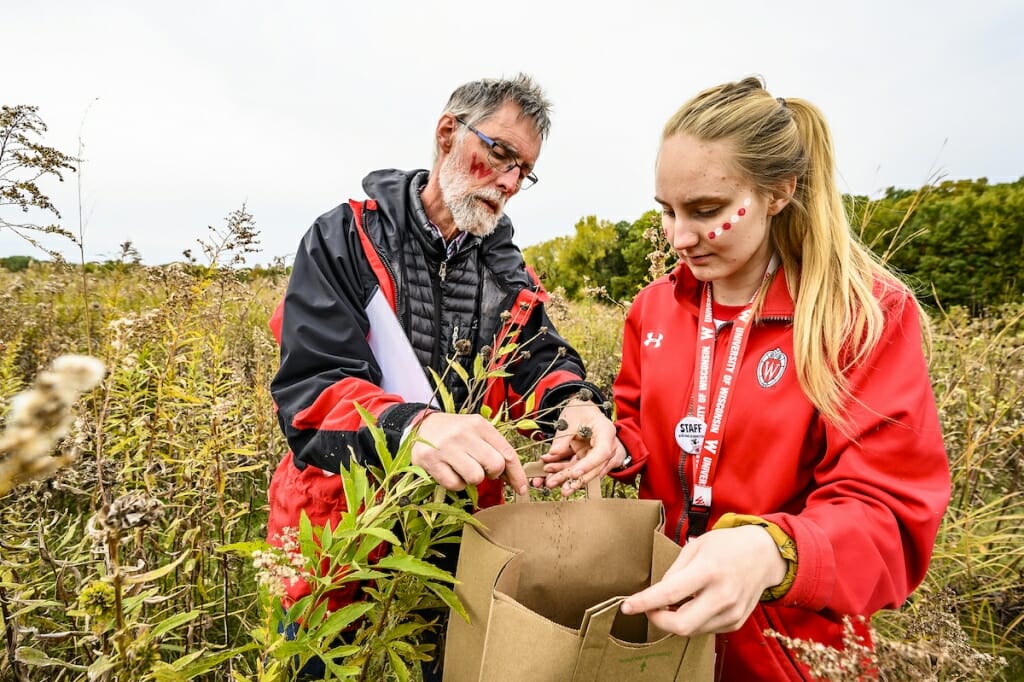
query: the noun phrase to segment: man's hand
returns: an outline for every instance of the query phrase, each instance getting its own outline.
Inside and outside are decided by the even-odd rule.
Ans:
[[[563,495],[569,495],[585,486],[591,480],[601,478],[624,461],[627,452],[616,437],[615,426],[595,403],[574,398],[565,405],[559,417],[567,428],[556,431],[548,453],[540,457],[545,463],[544,470],[549,473],[543,484],[551,488],[561,487]]]
[[[755,608],[764,590],[780,584],[786,575],[787,565],[774,541],[765,529],[754,524],[732,528],[713,530],[688,542],[660,582],[624,600],[621,609],[626,614],[645,612],[650,622],[664,631],[688,637],[706,633],[732,632],[740,628]]]
[[[517,453],[493,425],[481,416],[433,412],[419,422],[416,442],[412,446],[411,463],[421,467],[444,488],[455,491],[462,490],[469,485],[477,485],[485,480],[503,477],[520,494],[527,494],[527,480]]]

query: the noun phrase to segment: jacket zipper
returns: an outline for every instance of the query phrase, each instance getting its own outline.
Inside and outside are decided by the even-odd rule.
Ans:
[[[433,300],[433,327],[435,331],[435,337],[431,359],[431,367],[443,375],[444,374],[439,366],[440,356],[440,347],[444,340],[439,333],[441,326],[441,322],[442,302],[441,298],[442,292],[442,284],[446,278],[447,270],[446,261],[442,261],[438,269],[437,277],[430,277]]]
[[[362,228],[391,280],[395,292],[396,300],[396,307],[395,314],[403,331],[408,334],[401,312],[402,308],[402,293],[397,284],[397,278],[392,267],[389,259],[382,251],[375,241],[370,237],[370,233],[367,229],[365,218],[368,212],[364,209]]]

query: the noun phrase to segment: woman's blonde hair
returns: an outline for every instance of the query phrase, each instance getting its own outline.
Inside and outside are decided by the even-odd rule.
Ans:
[[[878,300],[886,288],[903,286],[852,233],[834,177],[834,156],[830,132],[821,112],[805,99],[777,99],[768,93],[760,79],[753,77],[707,89],[690,100],[671,117],[664,128],[662,140],[683,133],[702,140],[730,142],[736,164],[760,192],[774,196],[795,176],[796,190],[789,204],[771,220],[770,239],[783,264],[787,283],[796,303],[793,326],[795,363],[799,383],[807,396],[826,418],[839,425],[850,393],[844,373],[867,357],[878,342],[885,319]],[[755,313],[759,312],[764,296],[755,302]]]

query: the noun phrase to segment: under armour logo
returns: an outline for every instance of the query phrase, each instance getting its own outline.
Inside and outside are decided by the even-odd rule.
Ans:
[[[653,332],[648,332],[646,340],[644,342],[644,346],[650,346],[652,345],[656,348],[660,348],[664,335],[660,333],[655,337]]]

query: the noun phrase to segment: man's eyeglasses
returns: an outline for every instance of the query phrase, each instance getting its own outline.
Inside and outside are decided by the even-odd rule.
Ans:
[[[479,137],[482,142],[489,148],[488,161],[492,168],[502,173],[508,172],[514,168],[518,168],[520,189],[525,190],[537,183],[538,177],[532,172],[528,173],[509,151],[498,142],[490,138],[460,118],[456,117],[456,121],[465,126]]]

